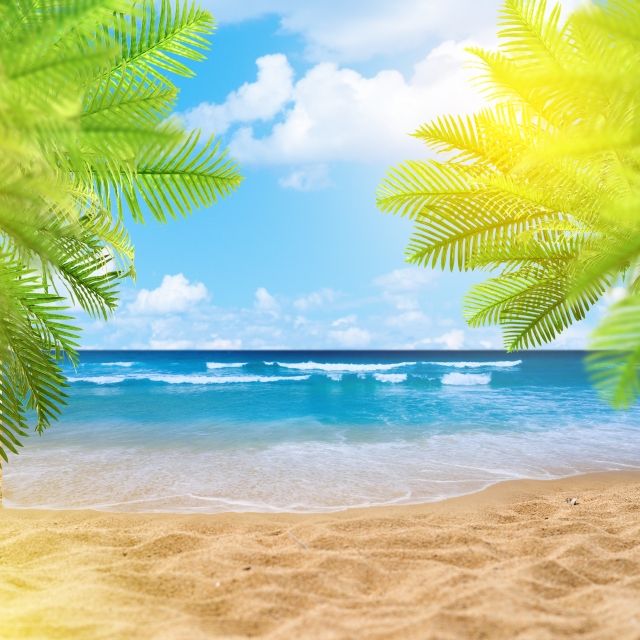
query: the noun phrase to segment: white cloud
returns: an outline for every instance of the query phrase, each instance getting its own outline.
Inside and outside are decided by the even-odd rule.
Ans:
[[[435,274],[428,270],[415,267],[408,267],[397,269],[377,277],[374,281],[374,284],[386,290],[397,292],[414,292],[422,289],[426,286],[433,282]]]
[[[463,38],[486,31],[495,32],[500,0],[403,0],[402,4],[381,0],[354,1],[334,0],[263,0],[205,0],[221,22],[237,22],[270,14],[279,15],[282,30],[300,35],[306,44],[306,55],[313,60],[357,61],[386,54],[396,55],[423,49],[426,43],[448,37]],[[561,4],[569,10],[586,0],[562,0]]]
[[[393,315],[386,320],[386,324],[392,327],[401,328],[420,327],[429,324],[430,318],[421,311],[419,310],[410,310],[403,313]]]
[[[255,61],[258,69],[256,82],[245,83],[227,96],[225,102],[221,104],[202,103],[182,115],[189,128],[200,128],[219,135],[225,132],[232,123],[263,121],[268,121],[275,117],[292,97],[293,84],[292,86],[293,71],[284,54],[273,54],[260,57]]]
[[[192,341],[186,340],[164,340],[151,338],[149,341],[149,348],[156,350],[185,350],[194,348]]]
[[[477,109],[483,102],[469,79],[476,73],[468,67],[473,58],[464,49],[470,44],[495,46],[500,0],[404,0],[401,8],[387,0],[369,0],[365,3],[336,0],[243,0],[209,0],[214,13],[224,22],[236,22],[270,14],[279,16],[282,30],[300,35],[306,46],[307,58],[315,64],[294,83],[291,66],[282,53],[259,57],[256,81],[243,84],[220,104],[203,103],[187,114],[188,124],[219,133],[233,126],[230,145],[234,155],[245,164],[286,164],[297,166],[279,182],[287,188],[306,190],[327,186],[328,176],[318,167],[333,161],[376,162],[392,163],[402,158],[426,155],[424,145],[408,135],[423,123],[443,113],[468,112]],[[410,78],[393,68],[366,75],[345,65],[379,56],[393,66],[395,54],[418,61]],[[562,0],[564,7],[573,8],[584,0]],[[253,123],[271,123],[266,132],[254,128]]]
[[[139,291],[133,303],[129,304],[129,309],[132,313],[145,315],[175,313],[187,311],[194,305],[208,298],[208,293],[204,284],[198,282],[191,284],[183,274],[179,273],[175,275],[165,275],[159,287],[153,290],[143,289]]]
[[[233,133],[230,144],[233,154],[245,163],[266,164],[302,164],[317,165],[333,161],[376,162],[389,162],[408,156],[424,156],[425,148],[422,143],[409,135],[421,124],[442,113],[472,111],[484,103],[470,81],[471,73],[465,66],[470,57],[463,51],[468,42],[444,42],[415,66],[413,76],[407,80],[398,70],[384,70],[368,77],[354,70],[331,63],[320,63],[310,69],[294,85],[290,106],[283,110],[269,132],[260,137],[250,125],[242,126]],[[194,118],[192,124],[208,129],[207,120]],[[303,185],[302,174],[296,181]]]
[[[284,55],[258,58],[258,78],[229,95],[223,104],[203,103],[183,115],[189,126],[200,128],[206,133],[219,133],[232,127],[230,145],[233,155],[246,164],[289,164],[297,167],[279,181],[283,187],[301,190],[319,189],[330,185],[327,163],[334,161],[379,162],[389,163],[401,158],[425,156],[426,148],[422,143],[409,135],[421,124],[442,113],[472,111],[482,104],[482,99],[469,81],[471,74],[464,64],[471,58],[463,49],[469,42],[447,41],[434,49],[415,66],[412,78],[406,79],[398,70],[383,70],[372,76],[366,76],[350,68],[340,67],[333,63],[321,63],[312,67],[292,86],[290,77],[283,78],[290,69]],[[257,134],[252,124],[270,120],[270,126],[264,135]],[[279,72],[265,73],[265,58],[277,59],[277,65],[270,61],[269,66],[278,67]],[[275,96],[270,100],[257,99],[263,93]]]
[[[266,288],[260,286],[255,293],[255,301],[254,306],[259,312],[274,315],[278,315],[280,311],[280,306],[276,299],[270,294]]]
[[[224,350],[236,350],[242,347],[242,339],[225,339],[214,336],[211,340],[206,342],[204,348],[208,349],[217,350],[215,349]]]
[[[308,166],[293,170],[291,173],[279,179],[279,183],[281,187],[304,192],[319,190],[331,186],[331,181],[329,175],[329,170],[327,164],[313,164]]]
[[[434,343],[443,345],[446,349],[453,350],[459,350],[464,346],[465,338],[464,330],[454,329],[439,336],[433,339]]]
[[[327,288],[319,290],[297,298],[294,302],[294,307],[300,311],[304,311],[316,307],[321,307],[329,303],[333,302],[336,297],[336,293],[333,289]]]
[[[434,345],[439,345],[448,350],[459,350],[464,346],[466,337],[464,331],[460,329],[454,329],[445,333],[435,337],[428,337],[420,340],[412,344],[408,345],[408,348],[419,349]]]
[[[357,317],[354,313],[350,315],[346,316],[334,320],[331,324],[332,327],[337,327],[353,325],[357,322]]]
[[[343,330],[336,330],[329,333],[331,339],[340,346],[350,348],[360,348],[368,346],[371,341],[371,334],[366,330],[354,326]]]
[[[543,348],[552,349],[585,349],[588,344],[590,335],[593,328],[583,321],[570,326],[564,330],[554,341],[543,346]]]
[[[217,339],[200,341],[196,340],[182,339],[175,340],[169,339],[163,339],[151,338],[148,345],[150,349],[163,350],[187,350],[192,349],[221,350],[236,350],[242,348],[242,340],[238,339],[231,340],[215,338]]]
[[[409,267],[395,270],[374,279],[374,283],[382,292],[384,298],[398,309],[404,311],[416,311],[419,307],[419,297],[426,287],[433,283],[436,277],[434,272],[415,267]]]
[[[208,0],[217,18],[224,22],[235,22],[271,14],[279,14],[282,31],[301,35],[306,45],[306,57],[312,60],[362,61],[384,54],[395,55],[422,49],[430,41],[442,38],[444,33],[456,37],[465,37],[480,30],[494,28],[500,0],[403,0],[402,6],[383,0],[369,0],[365,3],[340,0],[308,0],[304,2],[293,0]]]
[[[625,287],[617,286],[612,288],[603,295],[602,301],[606,307],[610,306],[622,300],[628,295],[628,291]]]

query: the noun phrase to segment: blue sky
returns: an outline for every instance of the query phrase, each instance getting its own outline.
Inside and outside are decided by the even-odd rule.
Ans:
[[[441,273],[407,266],[402,258],[411,227],[406,220],[381,214],[375,207],[375,190],[388,167],[403,159],[426,157],[427,151],[406,134],[439,113],[472,111],[482,103],[469,82],[468,56],[463,49],[471,43],[493,45],[498,2],[492,0],[405,0],[402,4],[372,0],[204,0],[219,22],[208,60],[196,66],[197,78],[179,81],[181,91],[178,112],[188,126],[221,135],[241,165],[245,180],[240,190],[213,208],[168,224],[130,225],[136,247],[137,283],[124,287],[121,307],[109,324],[82,317],[84,348],[500,348],[500,335],[496,329],[472,330],[465,326],[461,311],[463,294],[481,275]],[[592,320],[559,338],[556,347],[582,347]]]

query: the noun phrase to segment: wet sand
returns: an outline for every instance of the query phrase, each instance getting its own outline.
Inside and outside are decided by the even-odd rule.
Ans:
[[[640,472],[584,475],[556,481],[516,481],[499,484],[479,493],[434,504],[363,509],[330,514],[297,515],[289,514],[149,515],[88,512],[0,510],[0,639],[92,639],[329,638],[474,639],[640,638]],[[574,507],[565,500],[577,496]]]

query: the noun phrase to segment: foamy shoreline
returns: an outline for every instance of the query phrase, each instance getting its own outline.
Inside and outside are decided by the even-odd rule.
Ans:
[[[0,510],[0,638],[187,638],[194,640],[216,637],[321,638],[504,638],[525,637],[637,638],[640,592],[640,472],[612,472],[547,481],[509,481],[468,496],[423,505],[376,507],[325,514],[278,514],[152,515],[71,511]],[[577,496],[575,507],[565,500]]]

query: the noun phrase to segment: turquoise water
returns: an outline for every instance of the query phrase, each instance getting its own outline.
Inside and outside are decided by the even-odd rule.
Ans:
[[[501,480],[526,477],[547,478],[591,471],[640,467],[640,409],[614,413],[590,387],[579,352],[533,352],[514,355],[495,352],[82,352],[80,367],[67,371],[71,381],[69,404],[60,422],[42,437],[33,437],[5,469],[5,495],[8,506],[152,511],[209,512],[232,510],[277,511],[320,511],[367,505],[430,501],[474,491]]]

